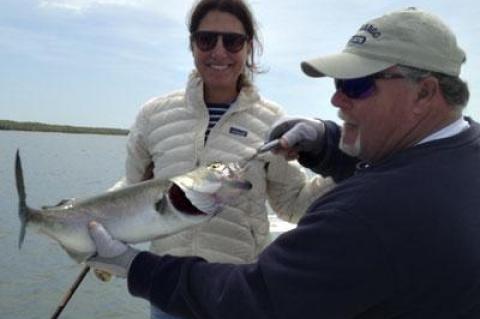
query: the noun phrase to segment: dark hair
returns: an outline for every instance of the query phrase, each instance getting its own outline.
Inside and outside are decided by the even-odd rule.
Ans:
[[[203,18],[211,11],[218,11],[228,13],[236,17],[242,24],[245,30],[248,40],[252,42],[252,49],[246,63],[247,72],[244,72],[240,77],[237,85],[239,89],[244,86],[249,85],[251,79],[254,73],[259,73],[261,72],[255,61],[255,56],[261,54],[262,46],[258,35],[257,24],[252,12],[247,4],[242,0],[199,0],[193,5],[188,23],[188,27],[190,34],[192,34],[199,29],[198,28]],[[190,48],[192,48],[192,42],[190,42]]]
[[[449,76],[444,74],[438,73],[431,73],[438,79],[440,88],[448,104],[449,104],[460,109],[464,108],[467,104],[469,99],[469,91],[467,83],[458,77]]]

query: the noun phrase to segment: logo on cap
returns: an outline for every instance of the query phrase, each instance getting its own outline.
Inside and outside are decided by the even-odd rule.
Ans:
[[[377,38],[381,36],[381,32],[378,29],[378,28],[371,24],[363,24],[359,30],[360,31],[364,31],[372,35],[372,37]]]
[[[349,43],[354,44],[360,45],[366,42],[366,37],[364,36],[360,36],[356,35],[354,36],[350,39]]]

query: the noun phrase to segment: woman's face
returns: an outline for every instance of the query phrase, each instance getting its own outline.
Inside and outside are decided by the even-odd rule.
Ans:
[[[223,36],[219,36],[214,47],[210,50],[202,51],[193,40],[192,45],[192,49],[195,65],[204,82],[206,96],[219,95],[224,95],[228,92],[235,99],[237,92],[237,80],[242,73],[245,67],[248,55],[251,49],[251,41],[246,41],[244,46],[237,52],[231,52],[225,49],[223,42]],[[196,32],[206,31],[226,33],[233,33],[245,35],[245,30],[241,22],[234,15],[219,11],[210,11],[201,21]]]

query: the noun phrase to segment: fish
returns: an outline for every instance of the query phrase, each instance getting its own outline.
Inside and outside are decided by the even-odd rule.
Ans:
[[[243,172],[236,163],[215,163],[205,166],[200,166],[185,174],[168,179],[154,179],[130,185],[120,189],[106,192],[83,199],[65,200],[54,206],[47,206],[37,209],[28,207],[21,159],[19,150],[16,151],[15,176],[19,202],[19,217],[21,224],[18,245],[20,250],[24,241],[27,228],[33,228],[55,240],[76,262],[83,262],[95,253],[95,245],[89,235],[88,225],[92,220],[102,224],[114,238],[129,244],[134,244],[154,240],[186,229],[205,222],[222,211],[225,206],[234,205],[240,197],[252,188],[251,182],[245,179]]]

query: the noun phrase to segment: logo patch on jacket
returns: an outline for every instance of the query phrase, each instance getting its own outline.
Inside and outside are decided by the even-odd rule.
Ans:
[[[230,127],[229,132],[230,134],[240,136],[246,137],[248,135],[248,131],[238,128],[234,127]]]

